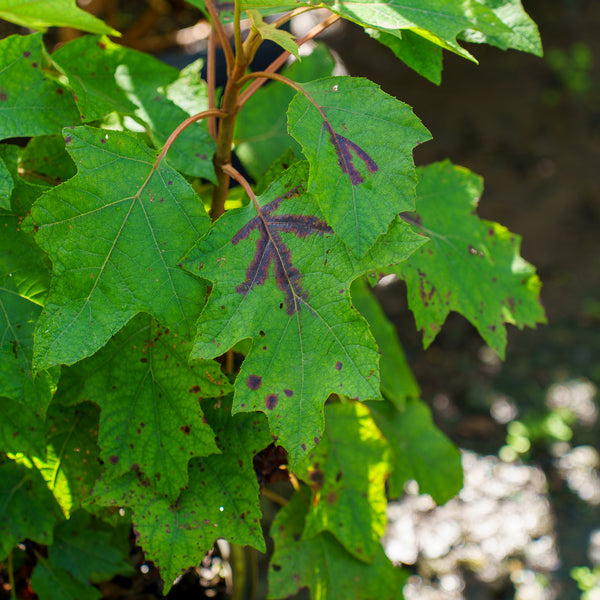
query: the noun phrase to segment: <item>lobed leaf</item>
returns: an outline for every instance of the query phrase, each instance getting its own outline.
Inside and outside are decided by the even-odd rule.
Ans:
[[[214,434],[203,415],[200,405],[201,398],[221,396],[230,391],[230,385],[221,372],[219,364],[213,361],[188,363],[185,339],[175,335],[147,315],[139,315],[133,319],[100,351],[77,367],[77,372],[83,383],[76,397],[96,402],[101,408],[98,442],[101,448],[101,458],[108,467],[103,476],[105,483],[134,469],[150,480],[154,489],[172,499],[176,498],[188,482],[188,461],[195,456],[205,456],[219,451],[214,441]]]
[[[50,78],[41,70],[44,59],[41,33],[28,36],[12,35],[0,41],[0,139],[59,133],[63,127],[80,123],[79,115],[72,96],[66,86],[56,80]]]
[[[129,133],[81,127],[65,130],[66,148],[79,168],[76,176],[46,193],[34,205],[29,225],[35,227],[37,242],[49,255],[53,263],[53,279],[49,295],[37,325],[34,368],[38,370],[61,363],[72,364],[95,352],[138,312],[147,311],[175,333],[190,337],[194,321],[203,302],[205,286],[178,268],[179,257],[208,227],[209,219],[198,197],[183,177],[164,164],[154,168],[155,154]]]
[[[296,465],[318,441],[323,430],[323,403],[331,392],[364,399],[379,397],[378,352],[364,319],[350,305],[349,286],[356,277],[379,266],[405,260],[425,239],[398,221],[362,261],[355,258],[324,221],[314,198],[305,189],[307,163],[295,163],[257,199],[261,209],[259,216],[252,205],[229,212],[219,219],[186,258],[186,268],[215,283],[210,298],[198,321],[198,332],[191,356],[206,359],[220,355],[244,338],[254,340],[235,382],[234,411],[262,411],[267,414],[272,432],[289,452],[291,465]],[[318,364],[319,376],[312,374]]]
[[[289,504],[279,511],[272,524],[270,532],[275,545],[268,576],[269,588],[268,599],[288,598],[295,595],[303,588],[308,588],[311,600],[370,600],[374,598],[381,600],[398,600],[407,577],[406,572],[394,567],[379,546],[371,564],[366,564],[345,551],[329,533],[324,532],[308,539],[304,538],[308,499],[300,492],[291,497]]]
[[[410,307],[414,314],[418,329],[422,329],[426,348],[434,339],[450,310],[460,312],[476,327],[485,341],[503,358],[506,344],[506,323],[516,324],[519,328],[545,322],[544,310],[539,301],[540,283],[533,267],[519,256],[520,238],[498,224],[479,219],[474,213],[482,188],[481,179],[466,169],[455,166],[446,161],[420,169],[417,193],[417,214],[403,216],[431,238],[429,243],[412,256],[410,260],[392,270],[400,277],[406,280]]]
[[[299,142],[310,165],[309,191],[316,196],[326,221],[359,258],[364,256],[380,235],[384,233],[400,211],[413,210],[416,182],[412,153],[416,145],[429,139],[430,135],[409,106],[384,93],[377,85],[365,79],[348,77],[330,77],[302,85],[306,95],[298,93],[288,108],[288,126],[290,134]]]
[[[393,454],[393,469],[388,482],[390,498],[399,498],[403,493],[405,483],[410,480],[417,480],[420,493],[427,493],[439,504],[443,504],[456,495],[462,487],[463,478],[460,451],[433,423],[430,410],[425,403],[419,400],[410,400],[400,410],[387,402],[369,403],[373,419],[390,444]]]
[[[252,464],[253,455],[269,444],[270,438],[264,418],[256,414],[231,416],[227,401],[222,400],[202,405],[209,423],[216,433],[222,454],[193,459],[189,467],[189,484],[175,503],[155,493],[147,481],[132,471],[118,480],[106,484],[102,479],[95,487],[93,498],[94,503],[130,507],[133,512],[133,523],[148,559],[152,560],[160,570],[167,592],[175,578],[190,567],[197,565],[204,554],[210,549],[217,538],[224,538],[237,544],[250,545],[264,552],[265,548],[260,522],[261,517],[258,499],[258,485]]]
[[[326,419],[325,432],[319,444],[299,467],[295,473],[314,489],[313,500],[306,516],[303,539],[309,539],[324,531],[332,533],[348,552],[361,561],[371,563],[381,550],[380,540],[385,530],[387,503],[385,491],[385,482],[391,470],[390,447],[373,421],[366,406],[353,402],[341,404],[330,404],[326,406]]]

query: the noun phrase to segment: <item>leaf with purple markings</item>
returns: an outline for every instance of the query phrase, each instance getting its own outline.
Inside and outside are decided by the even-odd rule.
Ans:
[[[429,139],[429,133],[407,105],[386,94],[376,85],[364,79],[347,77],[331,77],[302,85],[306,95],[298,92],[288,108],[288,125],[290,133],[301,145],[310,166],[309,190],[317,198],[325,219],[356,256],[361,257],[373,246],[378,237],[384,233],[399,212],[414,209],[416,178],[411,151],[416,145]]]
[[[218,220],[187,257],[186,269],[215,283],[209,301],[198,321],[198,332],[191,355],[197,358],[211,358],[222,354],[241,340],[248,338],[254,340],[235,383],[234,411],[262,411],[267,414],[272,431],[289,452],[292,465],[300,461],[317,442],[323,431],[323,403],[331,392],[362,399],[379,398],[378,350],[365,321],[351,306],[349,288],[352,281],[361,274],[387,264],[395,264],[410,255],[424,240],[403,223],[397,222],[371,252],[359,261],[330,230],[313,196],[305,191],[308,166],[303,162],[292,166],[259,197],[260,213],[252,205],[228,212]],[[311,374],[316,367],[320,375]]]
[[[428,346],[438,333],[450,310],[458,311],[475,326],[487,344],[503,358],[506,344],[506,322],[522,328],[545,322],[544,310],[539,301],[540,283],[533,266],[519,256],[520,238],[501,225],[477,218],[475,211],[483,188],[481,178],[464,168],[454,166],[448,160],[421,169],[418,190],[417,213],[402,215],[432,239],[404,263],[392,270],[407,282],[409,305],[415,316],[417,327],[423,331],[424,345]]]

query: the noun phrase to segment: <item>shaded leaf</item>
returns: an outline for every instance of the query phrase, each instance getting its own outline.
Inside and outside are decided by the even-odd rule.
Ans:
[[[67,180],[76,174],[76,168],[71,158],[68,154],[65,147],[65,142],[62,136],[57,135],[53,136],[39,136],[31,139],[23,151],[19,165],[25,175],[34,178],[39,175],[43,175],[51,179],[53,183],[59,183]]]
[[[54,542],[49,548],[49,559],[55,567],[64,569],[73,577],[83,583],[97,583],[109,580],[117,574],[125,574],[132,575],[134,571],[128,556],[129,547],[116,547],[113,541],[113,531],[97,519],[93,519],[90,514],[83,510],[78,510],[72,514],[69,520],[58,523],[54,532]]]
[[[54,393],[58,379],[59,370],[55,368],[37,373],[32,369],[34,327],[42,309],[38,303],[45,295],[49,280],[49,274],[45,264],[43,254],[35,244],[32,237],[20,230],[18,216],[0,216],[0,395],[5,398],[3,411],[7,419],[15,424],[23,419],[15,414],[19,406],[29,414],[38,415],[42,419]],[[10,429],[10,424],[4,423]]]
[[[5,397],[0,396],[0,452],[21,453],[45,457],[46,449],[46,423],[44,418],[32,408]]]
[[[10,200],[14,186],[14,184],[10,173],[4,161],[0,157],[0,208],[9,211],[11,207]]]
[[[381,600],[399,600],[407,576],[406,572],[394,567],[380,545],[371,564],[366,564],[345,551],[331,535],[325,532],[308,539],[302,536],[305,526],[308,499],[304,499],[302,494],[295,494],[288,505],[279,511],[271,527],[270,532],[275,544],[275,551],[272,557],[268,576],[269,586],[268,599],[286,598],[295,595],[303,588],[309,588],[311,600],[370,600],[374,598]]]
[[[370,254],[360,261],[329,230],[313,197],[304,190],[307,163],[296,163],[276,180],[258,200],[262,212],[258,216],[253,205],[230,211],[220,218],[189,254],[185,267],[215,283],[210,298],[198,321],[198,333],[192,352],[194,358],[210,358],[222,354],[242,339],[253,338],[253,343],[235,382],[234,411],[262,411],[267,414],[272,432],[289,452],[291,464],[295,466],[318,441],[323,429],[323,403],[331,392],[364,399],[379,397],[378,352],[365,321],[350,305],[349,285],[357,276],[378,266],[403,260],[425,239],[400,223],[396,223]],[[313,375],[314,365],[319,365],[319,377]]]
[[[236,154],[253,178],[257,180],[264,174],[265,170],[287,150],[292,147],[300,154],[301,148],[293,138],[288,134],[287,127],[286,110],[295,93],[293,89],[283,83],[274,81],[269,83],[258,90],[246,103],[243,110],[244,117],[236,120],[234,140]],[[303,57],[302,62],[297,61],[282,70],[282,74],[294,81],[303,82],[331,75],[334,65],[333,57],[325,45],[319,44],[309,56]],[[265,111],[265,104],[269,105],[269,110]]]
[[[50,78],[42,72],[43,57],[42,52],[42,34],[35,34],[28,36],[12,35],[0,41],[0,139],[58,133],[63,127],[78,124],[80,120],[72,95],[66,86]]]
[[[394,461],[394,467],[388,483],[390,498],[396,498],[403,494],[404,484],[410,480],[417,480],[420,493],[427,493],[439,504],[443,504],[457,494],[462,486],[462,468],[459,450],[433,423],[430,410],[425,403],[419,400],[409,400],[403,409],[396,409],[391,403],[385,402],[369,403],[374,420],[391,445]]]
[[[220,365],[212,360],[188,364],[185,340],[173,334],[147,315],[137,315],[98,353],[77,367],[77,371],[84,383],[78,394],[80,398],[91,400],[101,407],[99,439],[102,460],[110,467],[103,477],[106,482],[133,469],[148,478],[157,492],[175,499],[187,484],[187,468],[190,458],[218,452],[212,429],[207,425],[200,406],[200,400],[205,397],[218,397],[230,391],[230,384],[220,370]]]
[[[385,315],[381,307],[364,280],[358,279],[352,284],[351,291],[353,304],[365,318],[381,352],[380,366],[381,378],[381,390],[384,396],[389,399],[400,409],[409,398],[418,398],[420,394],[419,386],[408,364],[403,350],[400,344],[395,328]]]
[[[119,36],[119,32],[105,24],[102,20],[85,11],[78,8],[76,0],[3,0],[0,6],[0,18],[24,27],[45,31],[48,26],[63,27],[70,27],[92,33],[102,33]]]
[[[85,36],[74,40],[63,46],[52,55],[53,60],[67,76],[73,89],[82,120],[88,122],[98,119],[115,110],[124,115],[130,115],[145,126],[154,144],[160,148],[175,128],[189,116],[208,108],[206,86],[201,80],[198,68],[195,73],[189,69],[182,73],[149,55],[117,45],[105,37]],[[195,123],[182,132],[167,154],[167,161],[175,168],[187,174],[216,181],[212,161],[216,145],[208,133],[206,123]]]
[[[33,207],[31,224],[37,229],[36,241],[52,258],[54,275],[50,293],[36,330],[35,367],[39,369],[60,363],[71,364],[95,352],[138,312],[147,311],[176,333],[189,336],[204,296],[204,285],[183,272],[178,266],[179,258],[208,226],[209,219],[200,201],[184,178],[163,163],[154,170],[155,154],[129,133],[83,127],[65,131],[66,147],[79,168],[76,176],[45,194]]]
[[[416,178],[411,151],[416,145],[429,139],[429,134],[409,106],[384,93],[377,85],[365,79],[348,77],[332,77],[302,85],[309,98],[298,92],[288,108],[288,125],[290,133],[302,146],[303,152],[310,164],[309,190],[316,196],[326,221],[358,257],[362,257],[373,245],[378,237],[386,231],[399,212],[414,209]]]
[[[463,32],[461,37],[466,41],[476,43],[486,43],[505,50],[509,48],[531,53],[537,56],[543,56],[542,45],[537,26],[525,11],[522,6],[521,0],[477,0],[482,4],[490,8],[499,19],[512,30],[508,32],[487,35],[481,32],[470,30]]]
[[[60,510],[44,481],[36,469],[30,469],[23,465],[8,460],[0,464],[0,557],[5,558],[14,545],[26,539],[32,540],[42,544],[52,543],[54,523],[61,518]]]
[[[366,406],[353,402],[341,404],[330,404],[326,406],[326,417],[325,432],[319,444],[300,466],[296,473],[314,489],[314,496],[306,518],[303,539],[311,538],[323,531],[328,531],[334,535],[349,553],[364,562],[371,563],[381,550],[380,540],[385,530],[387,503],[385,492],[385,482],[391,470],[389,446],[374,423]]]
[[[409,261],[392,270],[407,282],[409,305],[415,316],[417,327],[422,330],[425,348],[434,339],[451,309],[459,312],[475,325],[483,339],[503,358],[506,344],[506,322],[522,328],[545,322],[544,310],[539,301],[540,282],[533,267],[519,256],[520,238],[498,224],[479,219],[474,213],[482,190],[481,178],[467,170],[445,161],[431,165],[419,171],[417,214],[403,216],[431,238],[427,245],[414,254]]]
[[[261,516],[258,499],[258,485],[252,464],[252,456],[269,443],[270,438],[264,417],[254,414],[230,416],[227,400],[204,403],[203,408],[210,424],[217,434],[221,454],[191,460],[189,467],[189,484],[174,504],[166,498],[154,493],[149,483],[132,472],[109,484],[101,480],[95,487],[93,501],[97,503],[132,507],[134,525],[148,559],[152,560],[160,570],[167,592],[175,578],[188,568],[199,564],[204,554],[210,549],[217,538],[224,538],[240,545],[250,545],[261,551],[266,551],[259,520]]]
[[[76,579],[65,569],[57,567],[47,560],[39,559],[31,578],[31,586],[38,596],[39,600],[98,600],[103,597],[99,590],[88,583]]]

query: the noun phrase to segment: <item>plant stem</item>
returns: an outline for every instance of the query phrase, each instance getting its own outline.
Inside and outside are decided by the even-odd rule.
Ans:
[[[216,49],[216,43],[215,32],[211,29],[208,40],[207,63],[207,76],[208,98],[208,106],[209,110],[216,108],[216,99],[215,95],[216,91],[216,75],[215,71],[216,67],[215,61]],[[217,132],[216,117],[208,117],[208,132],[215,141],[217,138]]]
[[[339,20],[341,16],[333,14],[322,22],[317,25],[301,38],[295,42],[299,47],[316,36]],[[257,79],[246,88],[240,96],[237,108],[240,110],[253,94],[264,84],[266,80],[264,75],[262,79]],[[285,51],[267,67],[262,73],[275,73],[288,59],[292,53]]]
[[[281,506],[285,506],[290,502],[284,498],[280,495],[273,491],[267,488],[263,487],[260,491],[264,497]]]
[[[228,74],[230,74],[233,68],[234,60],[234,55],[228,37],[220,20],[218,12],[212,0],[205,0],[205,5],[209,13],[212,20],[212,25],[218,37],[224,52],[226,61]]]

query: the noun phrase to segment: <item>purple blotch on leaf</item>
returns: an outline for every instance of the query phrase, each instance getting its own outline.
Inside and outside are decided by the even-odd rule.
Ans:
[[[114,465],[119,461],[119,457],[115,455],[111,455],[109,458],[109,462]]]
[[[284,394],[288,397],[290,397],[294,395],[294,392],[292,390],[288,389],[284,389]]]
[[[343,136],[336,133],[331,125],[326,120],[324,124],[329,134],[330,140],[335,150],[339,165],[343,173],[348,174],[352,185],[356,186],[363,183],[364,179],[354,164],[354,157],[352,151],[364,163],[368,171],[372,173],[378,171],[378,166],[368,153],[355,143]]]
[[[266,397],[265,402],[267,409],[272,410],[274,409],[277,404],[278,398],[278,396],[274,394],[271,394]]]
[[[342,367],[342,364],[339,360],[335,365],[336,370],[341,371]]]
[[[251,220],[232,238],[232,244],[236,245],[242,240],[247,238],[254,229],[259,230],[260,236],[256,243],[256,252],[246,272],[246,280],[235,288],[237,293],[245,294],[256,285],[264,284],[267,280],[270,263],[274,264],[276,285],[284,294],[287,315],[292,315],[299,309],[296,298],[307,299],[307,294],[300,286],[301,273],[292,263],[290,250],[281,238],[281,232],[292,233],[301,239],[313,234],[321,235],[333,232],[326,222],[314,216],[292,214],[272,215],[284,200],[301,194],[303,190],[301,186],[297,187],[262,207],[261,214]]]
[[[259,389],[262,383],[262,377],[261,377],[257,375],[251,375],[247,378],[246,383],[247,385],[250,389],[255,390]]]

